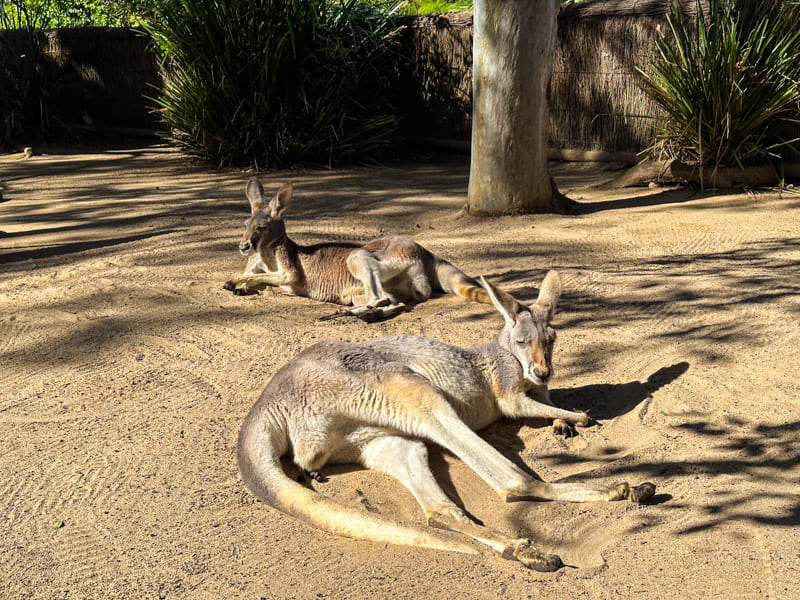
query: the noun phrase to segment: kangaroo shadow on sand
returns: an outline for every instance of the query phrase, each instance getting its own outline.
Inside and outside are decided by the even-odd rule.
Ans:
[[[645,382],[635,381],[619,384],[593,384],[570,389],[551,389],[551,399],[556,406],[570,410],[581,410],[588,413],[594,419],[611,419],[628,413],[643,404],[641,409],[645,414],[649,405],[646,401],[659,389],[671,383],[688,371],[689,363],[682,361],[667,367],[662,367],[650,375]]]

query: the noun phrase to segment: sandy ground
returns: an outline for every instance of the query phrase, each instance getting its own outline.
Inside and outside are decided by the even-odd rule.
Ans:
[[[379,167],[270,173],[262,178],[267,188],[294,181],[296,199],[287,216],[290,235],[303,244],[338,238],[362,240],[388,232],[406,233],[471,274],[485,274],[522,299],[533,300],[545,270],[557,268],[566,284],[558,315],[553,400],[564,407],[588,410],[598,421],[571,440],[557,439],[543,422],[500,422],[481,434],[501,451],[547,480],[654,481],[659,488],[652,504],[505,503],[454,457],[432,452],[433,467],[450,495],[486,525],[535,540],[541,549],[559,554],[569,566],[550,574],[535,573],[490,553],[468,555],[350,540],[319,531],[256,502],[240,481],[232,454],[240,422],[271,376],[298,351],[321,339],[362,340],[402,331],[467,346],[491,339],[503,321],[490,307],[437,297],[385,323],[316,320],[338,308],[270,290],[259,296],[235,297],[220,286],[244,265],[235,247],[248,209],[242,192],[248,173],[191,167],[167,147],[54,151],[25,161],[6,154],[0,162],[0,412],[0,598],[59,598],[392,598],[797,598],[800,581],[800,326],[800,196],[788,192],[726,195],[659,189],[601,192],[587,187],[608,175],[592,165],[553,166],[560,188],[586,205],[582,216],[530,216],[489,219],[460,217],[468,177],[466,157],[424,157]],[[385,475],[337,468],[326,483],[313,485],[324,495],[401,521],[424,524],[423,514],[407,491]]]

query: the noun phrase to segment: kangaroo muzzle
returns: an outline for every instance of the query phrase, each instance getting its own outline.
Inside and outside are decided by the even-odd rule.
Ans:
[[[248,252],[252,249],[252,245],[250,241],[248,240],[243,240],[239,245],[239,250],[242,255],[247,255]]]
[[[543,381],[549,380],[551,373],[550,368],[546,365],[534,365],[533,370],[534,374]]]
[[[545,385],[552,375],[552,369],[546,366],[529,365],[525,370],[525,378],[529,381],[537,385]]]

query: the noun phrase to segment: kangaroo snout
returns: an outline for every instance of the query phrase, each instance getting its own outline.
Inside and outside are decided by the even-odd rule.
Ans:
[[[551,369],[546,365],[534,365],[533,370],[534,374],[543,382],[550,378],[551,373]]]
[[[242,255],[247,255],[248,252],[252,249],[252,245],[250,241],[251,240],[245,239],[240,242],[239,246],[239,250]]]
[[[527,379],[536,385],[546,385],[553,373],[552,369],[546,365],[541,365],[535,364],[533,365],[528,365],[524,370],[526,379]]]

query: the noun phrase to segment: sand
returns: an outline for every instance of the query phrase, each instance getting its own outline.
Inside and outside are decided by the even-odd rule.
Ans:
[[[604,191],[590,186],[613,175],[598,165],[553,164],[560,188],[585,206],[577,216],[538,215],[482,219],[460,216],[468,179],[467,157],[426,155],[387,164],[334,170],[303,169],[262,174],[267,191],[288,180],[295,184],[294,203],[285,216],[290,236],[304,244],[334,239],[363,240],[388,232],[405,234],[474,275],[485,275],[522,300],[532,301],[547,269],[558,269],[566,286],[554,323],[558,331],[551,398],[562,407],[589,411],[596,421],[572,439],[556,438],[545,421],[501,421],[481,434],[504,454],[550,482],[566,478],[601,483],[653,481],[659,488],[652,503],[504,503],[459,459],[432,449],[433,468],[451,497],[486,525],[533,539],[541,550],[560,554],[567,566],[554,573],[537,573],[489,552],[463,554],[358,541],[325,533],[265,506],[252,497],[238,477],[233,452],[240,422],[273,374],[300,350],[322,339],[363,340],[398,333],[420,334],[464,347],[488,341],[503,323],[493,308],[442,295],[388,321],[370,324],[355,320],[317,321],[338,308],[275,290],[240,298],[220,289],[245,264],[236,247],[249,210],[242,190],[250,173],[191,165],[166,146],[114,147],[51,148],[25,161],[17,155],[0,155],[0,597],[4,598],[449,599],[472,598],[796,598],[800,584],[800,324],[800,196],[790,191],[729,194],[662,188]],[[338,467],[313,488],[337,501],[423,526],[425,517],[407,490],[385,475]]]

